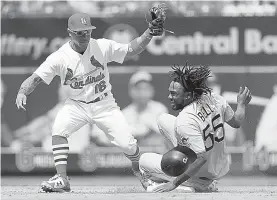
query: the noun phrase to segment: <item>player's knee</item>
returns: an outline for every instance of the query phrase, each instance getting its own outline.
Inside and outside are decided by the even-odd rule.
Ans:
[[[152,164],[151,157],[151,153],[144,153],[140,156],[139,165],[140,169],[144,170],[145,171],[149,171],[151,168],[151,162]]]
[[[166,129],[168,122],[170,121],[169,118],[171,118],[171,115],[166,113],[164,113],[160,115],[159,116],[157,119],[157,124],[159,128],[159,129],[163,130]]]
[[[157,123],[158,125],[162,125],[164,122],[165,124],[165,122],[167,115],[170,115],[166,113],[164,113],[160,115],[157,117]]]

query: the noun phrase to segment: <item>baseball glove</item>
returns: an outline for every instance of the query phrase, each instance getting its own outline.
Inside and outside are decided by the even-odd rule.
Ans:
[[[160,4],[160,5],[152,7],[149,11],[149,13],[150,17],[146,18],[147,23],[148,21],[149,26],[150,34],[154,36],[159,36],[163,34],[164,30],[165,30],[172,33],[174,32],[169,31],[165,29],[164,29],[164,25],[166,17],[166,12],[167,8],[165,4]]]

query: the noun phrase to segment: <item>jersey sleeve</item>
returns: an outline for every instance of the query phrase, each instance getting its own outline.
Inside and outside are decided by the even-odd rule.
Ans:
[[[122,64],[126,55],[128,51],[128,44],[124,44],[118,43],[114,41],[110,40],[107,41],[109,41],[109,45],[107,57],[107,61],[110,62],[114,61],[115,62]]]
[[[224,111],[224,121],[227,122],[231,120],[232,119],[234,115],[234,111],[233,110],[227,101],[225,100],[226,103],[224,107],[225,108]]]
[[[218,94],[213,93],[213,95],[216,100],[221,107],[222,116],[224,117],[224,122],[227,122],[231,120],[234,114],[234,112],[230,105],[229,104],[224,97]]]
[[[227,122],[231,120],[234,114],[234,112],[230,105],[229,104],[224,97],[223,97],[219,95],[218,96],[219,100],[222,106],[222,112],[224,117],[224,121]]]
[[[47,58],[37,69],[34,73],[38,75],[45,83],[49,85],[53,79],[56,75],[59,75],[61,66],[65,64],[64,63],[62,57],[63,56],[56,52],[47,57]]]
[[[206,152],[202,135],[202,133],[198,124],[197,121],[188,117],[185,118],[187,119],[182,119],[182,122],[180,123],[179,124],[177,120],[176,128],[175,128],[178,144],[182,146],[186,146],[193,150],[196,154],[202,153]]]

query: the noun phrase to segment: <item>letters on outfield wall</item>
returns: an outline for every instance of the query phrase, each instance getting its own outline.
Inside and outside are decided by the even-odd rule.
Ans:
[[[160,37],[155,37],[144,52],[140,55],[125,63],[126,65],[166,66],[174,64],[181,64],[188,60],[194,64],[204,64],[217,66],[226,65],[276,65],[277,59],[277,17],[235,17],[231,18],[227,17],[211,17],[207,18],[168,18],[164,27],[175,32],[175,34],[167,33]],[[2,19],[2,31],[1,35],[2,57],[2,66],[34,66],[38,65],[51,53],[59,48],[62,44],[68,40],[68,35],[66,31],[67,25],[67,19],[50,19]],[[101,19],[93,18],[92,23],[98,28],[92,32],[92,37],[97,38],[103,37],[115,40],[119,42],[126,43],[143,33],[147,26],[144,18]]]

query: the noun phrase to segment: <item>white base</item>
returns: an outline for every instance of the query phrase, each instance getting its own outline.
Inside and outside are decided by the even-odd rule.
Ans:
[[[189,193],[193,193],[195,192],[194,188],[190,187],[182,186],[178,186],[177,188],[172,191],[176,192],[180,192]],[[161,185],[166,184],[164,183],[153,183],[153,184],[147,187],[147,192],[153,192],[155,188]]]

